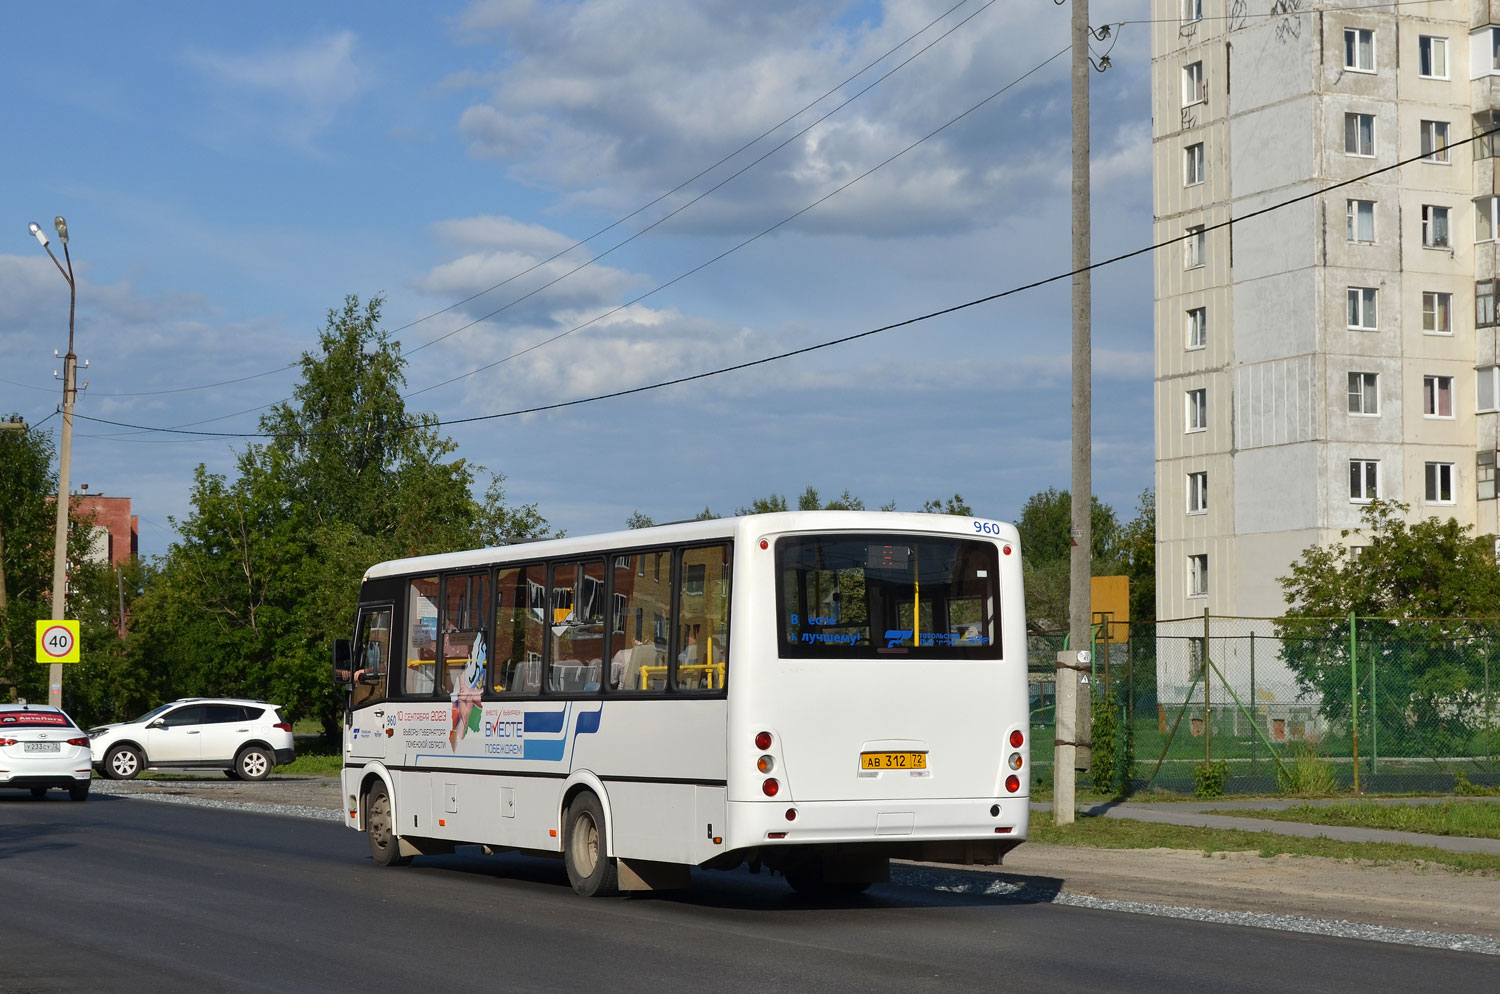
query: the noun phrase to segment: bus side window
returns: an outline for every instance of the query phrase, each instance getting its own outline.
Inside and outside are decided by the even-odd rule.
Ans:
[[[539,579],[544,575],[542,565],[502,568],[496,577],[495,630],[491,655],[492,673],[490,688],[493,693],[509,696],[535,694],[540,690],[543,635],[543,592]]]
[[[678,652],[675,669],[674,688],[680,692],[715,692],[723,690],[726,684],[728,657],[728,615],[731,553],[729,545],[714,545],[683,550],[680,568],[680,587],[677,598]]]
[[[449,575],[444,582],[442,629],[443,635],[443,693],[448,695],[467,678],[466,674],[472,662],[478,674],[476,687],[483,688],[486,676],[479,672],[488,664],[484,633],[487,627],[486,618],[489,603],[487,574]]]
[[[410,582],[406,614],[408,633],[405,659],[404,690],[407,695],[424,696],[431,695],[435,688],[439,582],[435,577],[415,578]]]
[[[670,552],[653,551],[630,556],[617,556],[612,561],[612,600],[607,651],[609,663],[604,686],[611,692],[664,692],[667,684],[667,620],[670,616]]]
[[[363,611],[360,617],[358,638],[352,663],[354,668],[351,706],[356,708],[385,699],[390,645],[391,608],[386,606]]]

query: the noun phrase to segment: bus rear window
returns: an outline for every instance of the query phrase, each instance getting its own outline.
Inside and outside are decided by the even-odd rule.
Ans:
[[[786,537],[776,541],[779,656],[783,658],[867,658],[1000,659],[998,555],[994,544],[982,541],[904,535],[864,534]]]

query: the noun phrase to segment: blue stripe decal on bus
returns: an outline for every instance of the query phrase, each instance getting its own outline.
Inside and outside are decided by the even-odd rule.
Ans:
[[[596,733],[599,728],[602,709],[580,713],[577,720],[575,735]]]
[[[562,731],[565,725],[566,709],[557,711],[527,711],[524,715],[524,732],[529,733],[557,733]]]

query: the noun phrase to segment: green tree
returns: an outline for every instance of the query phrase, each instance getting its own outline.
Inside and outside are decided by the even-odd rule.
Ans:
[[[973,511],[960,494],[956,493],[946,500],[937,499],[925,501],[920,511],[927,513],[934,513],[961,516],[973,516]]]
[[[57,477],[54,467],[56,451],[50,434],[35,428],[14,428],[0,429],[0,700],[47,700],[48,668],[35,662],[35,621],[51,617],[51,595],[55,545]],[[82,562],[88,541],[88,532],[74,509],[70,521],[67,556],[70,563]],[[78,619],[79,596],[73,595],[67,600],[66,616]],[[90,632],[85,628],[81,648],[90,644]],[[19,415],[9,415],[6,423],[20,425]]]
[[[1026,591],[1028,624],[1042,630],[1057,630],[1066,627],[1069,618],[1071,538],[1071,498],[1069,492],[1051,488],[1029,497],[1016,523],[1020,538],[1023,574]],[[1092,575],[1114,575],[1122,571],[1121,530],[1116,513],[1095,495],[1092,499],[1091,523]]]
[[[1340,543],[1306,548],[1286,576],[1279,578],[1289,608],[1276,625],[1288,663],[1304,692],[1317,695],[1326,718],[1347,724],[1351,708],[1348,616],[1383,621],[1378,627],[1365,622],[1364,631],[1371,636],[1357,648],[1361,659],[1380,668],[1380,733],[1383,742],[1406,741],[1430,755],[1450,755],[1463,748],[1481,718],[1476,690],[1493,635],[1493,622],[1474,622],[1500,615],[1500,577],[1493,558],[1493,539],[1473,535],[1471,526],[1431,517],[1414,522],[1406,521],[1407,504],[1376,500],[1362,510],[1362,528],[1342,531]]]
[[[330,731],[336,724],[339,704],[327,678],[328,646],[350,624],[362,571],[380,560],[470,547],[545,533],[546,523],[533,504],[511,509],[505,502],[501,476],[493,476],[482,501],[473,496],[476,468],[454,454],[457,445],[438,433],[434,415],[409,412],[401,396],[405,363],[398,346],[380,327],[381,298],[361,303],[350,295],[341,310],[330,310],[316,350],[305,353],[292,399],[274,406],[260,421],[268,442],[250,445],[239,455],[233,479],[198,467],[190,497],[192,507],[139,606],[132,637],[166,677],[174,694],[233,694],[271,699],[285,706],[292,717],[318,716]]]

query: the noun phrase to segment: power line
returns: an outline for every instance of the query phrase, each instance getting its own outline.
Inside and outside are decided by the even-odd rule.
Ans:
[[[1059,273],[1002,291],[945,308],[809,346],[707,371],[645,385],[544,405],[492,414],[445,420],[428,420],[396,430],[450,426],[538,413],[636,394],[703,379],[795,357],[937,318],[1064,280],[1174,245],[1197,235],[1196,231],[1153,243],[1083,267]],[[1203,233],[1233,226],[1316,197],[1324,195],[1427,158],[1429,153],[1416,155],[1339,182],[1263,207],[1243,216],[1204,226]],[[75,414],[75,417],[137,430],[238,438],[266,438],[274,436],[262,433],[233,433],[191,432],[129,424]],[[1500,133],[1499,127],[1448,144],[1450,149]],[[346,435],[352,433],[340,431],[320,434]]]

